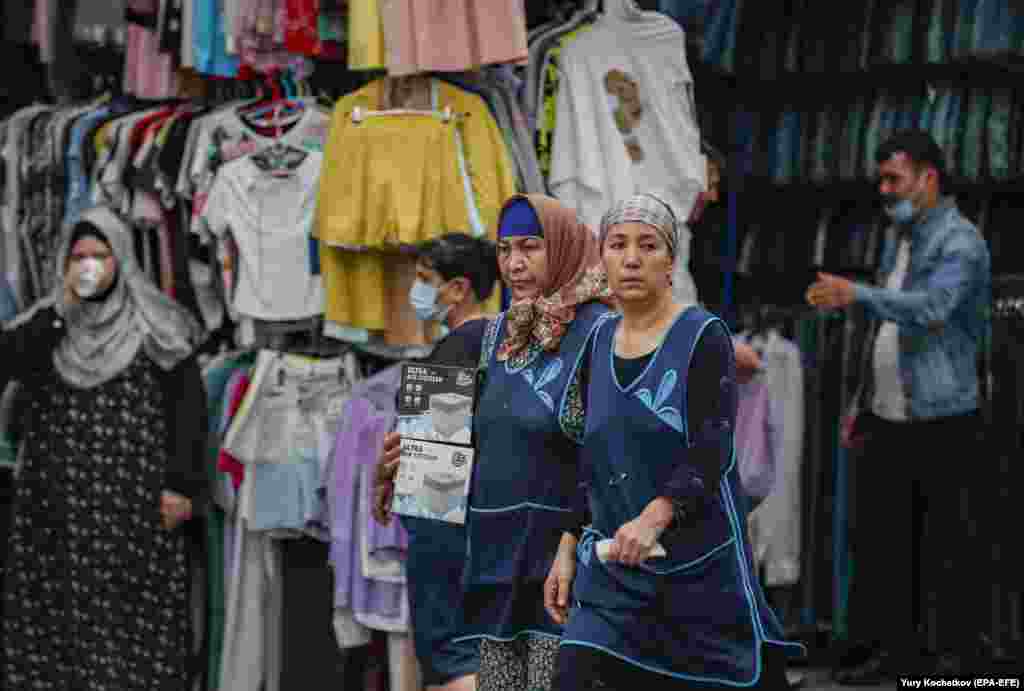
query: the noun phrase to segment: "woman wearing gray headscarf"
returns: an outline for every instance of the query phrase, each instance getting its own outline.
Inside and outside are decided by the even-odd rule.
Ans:
[[[565,625],[553,688],[557,691],[632,687],[645,689],[722,688],[786,689],[782,652],[789,647],[758,583],[745,530],[749,501],[740,484],[734,451],[736,408],[736,366],[730,335],[722,320],[698,306],[677,302],[672,291],[673,268],[679,249],[679,225],[670,207],[658,197],[644,194],[622,201],[605,214],[600,230],[600,248],[609,284],[621,314],[604,320],[593,335],[582,364],[584,431],[579,476],[585,490],[590,525],[565,534],[545,586],[545,607],[554,620]]]
[[[16,485],[3,588],[2,644],[4,688],[109,691],[185,691],[188,677],[188,571],[185,536],[180,527],[204,497],[207,415],[201,377],[193,352],[202,334],[191,315],[158,290],[141,272],[135,260],[132,231],[118,215],[104,206],[88,210],[68,235],[58,255],[63,286],[0,333],[0,389],[17,379],[25,389],[21,463]]]

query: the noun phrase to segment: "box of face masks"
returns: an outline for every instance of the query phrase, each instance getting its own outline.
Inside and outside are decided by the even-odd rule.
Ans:
[[[398,399],[398,421],[396,430],[402,438],[399,468],[397,473],[392,511],[396,514],[464,524],[474,452],[470,445],[473,413],[476,395],[476,371],[472,369],[412,363],[402,365],[401,384]]]
[[[398,417],[397,432],[404,438],[464,446],[470,445],[472,421],[476,391],[476,369],[406,363],[402,365],[401,382],[397,411]]]
[[[464,524],[467,508],[470,478],[474,453],[473,448],[402,438],[400,462],[396,479],[392,509],[395,514],[430,519],[459,524]]]

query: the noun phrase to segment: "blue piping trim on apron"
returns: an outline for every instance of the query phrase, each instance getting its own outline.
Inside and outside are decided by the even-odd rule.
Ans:
[[[745,554],[743,552],[741,544],[737,543],[738,554],[740,558],[740,568],[748,598],[752,603],[755,624],[759,643],[770,643],[783,646],[794,646],[806,653],[805,647],[799,643],[793,643],[769,638],[763,629],[763,623],[757,613],[756,598],[754,594]],[[739,529],[739,519],[734,500],[731,485],[728,478],[723,478],[722,494],[726,501],[727,509],[734,531]],[[732,455],[735,460],[735,448]]]
[[[642,564],[633,567],[655,575],[667,575],[676,573],[696,566],[708,560],[718,553],[736,542],[736,537],[734,536],[726,541],[711,549],[707,552],[692,561],[665,571],[658,571]],[[585,527],[583,531],[584,535],[588,534],[597,536],[604,540],[610,538],[597,530],[590,527]],[[581,543],[583,539],[581,536]]]
[[[567,513],[571,513],[573,509],[569,508],[556,507],[530,502],[523,502],[518,504],[504,507],[492,508],[478,508],[470,507],[470,511],[478,513],[497,513],[508,512],[518,510],[525,508],[531,508],[556,512]]]
[[[471,640],[476,640],[485,639],[489,641],[504,643],[515,641],[526,636],[533,636],[552,639],[560,639],[561,636],[537,630],[525,629],[516,634],[515,636],[507,638],[499,637],[487,634],[480,634],[461,637],[453,640],[454,643],[458,643]]]
[[[591,345],[591,340],[600,327],[607,321],[611,320],[615,315],[615,313],[610,312],[597,319],[591,328],[577,357],[569,376],[569,383],[566,387],[559,405],[558,414],[558,420],[563,432],[568,437],[582,447],[582,439],[578,439],[567,430],[564,425],[565,411],[573,381],[577,375],[581,363],[584,356],[589,353],[589,349]]]

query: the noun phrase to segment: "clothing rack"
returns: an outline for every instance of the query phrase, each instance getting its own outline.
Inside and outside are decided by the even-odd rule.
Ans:
[[[1008,300],[1017,300],[1024,299],[1024,274],[1004,274],[993,277],[992,286],[993,299],[996,305]]]

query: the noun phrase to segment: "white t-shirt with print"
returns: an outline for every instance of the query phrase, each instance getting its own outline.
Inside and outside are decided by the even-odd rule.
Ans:
[[[680,230],[678,262],[674,273],[675,293],[684,303],[697,300],[695,285],[688,269],[691,234],[685,223],[706,183],[706,166],[697,125],[692,76],[686,58],[685,34],[676,22],[662,13],[637,11],[626,3],[611,2],[593,27],[564,48],[558,62],[562,75],[557,101],[558,116],[554,138],[549,185],[553,194],[580,214],[582,219],[594,232],[598,232],[602,216],[612,205],[640,192],[656,193],[672,205]],[[610,74],[628,80],[640,113],[628,123],[629,132],[621,132],[616,121],[630,105],[606,86]]]

